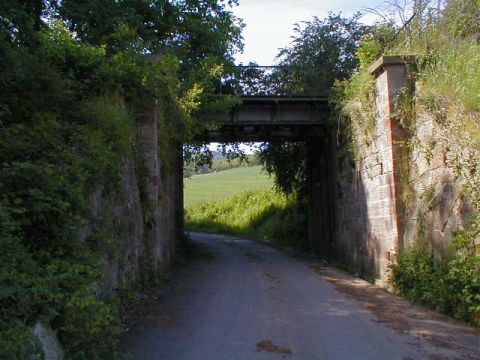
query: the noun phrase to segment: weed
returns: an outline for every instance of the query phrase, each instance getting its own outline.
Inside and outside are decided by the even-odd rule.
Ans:
[[[465,230],[459,231],[451,243],[449,248],[440,254],[436,254],[430,249],[423,245],[405,250],[400,254],[397,264],[393,266],[391,282],[405,297],[431,307],[438,311],[451,315],[459,319],[480,327],[480,249],[473,239],[478,235],[475,229],[478,225],[478,218]]]

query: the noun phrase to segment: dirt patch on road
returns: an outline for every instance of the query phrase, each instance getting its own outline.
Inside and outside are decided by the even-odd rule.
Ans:
[[[251,262],[258,262],[263,261],[263,258],[256,253],[251,251],[250,250],[240,246],[240,249],[248,259]]]
[[[452,319],[428,309],[414,304],[407,300],[397,296],[364,280],[356,278],[337,269],[319,264],[311,264],[312,268],[322,277],[334,285],[337,290],[353,298],[373,313],[375,320],[397,331],[411,335],[415,338],[416,342],[411,344],[417,344],[423,340],[429,341],[430,359],[461,359],[476,360],[480,359],[480,336],[474,329]]]
[[[263,340],[256,344],[256,351],[258,352],[265,351],[269,352],[287,354],[291,354],[293,353],[291,349],[289,348],[279,346],[274,344],[272,341],[268,340]]]
[[[272,273],[267,272],[263,272],[262,275],[269,280],[276,283],[281,283],[281,281],[277,276],[270,274]]]

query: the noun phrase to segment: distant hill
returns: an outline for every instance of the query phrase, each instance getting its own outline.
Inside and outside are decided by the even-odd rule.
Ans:
[[[195,174],[205,174],[214,173],[231,169],[242,167],[249,167],[258,166],[261,164],[259,156],[256,154],[246,155],[247,159],[246,161],[238,158],[232,160],[228,160],[221,152],[213,151],[213,158],[211,166],[205,165],[199,168],[194,168],[194,166],[189,164],[185,170],[185,176],[189,177]]]

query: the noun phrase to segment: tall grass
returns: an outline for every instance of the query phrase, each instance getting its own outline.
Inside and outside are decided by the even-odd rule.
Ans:
[[[206,202],[186,209],[186,227],[192,230],[212,232],[219,232],[232,234],[245,235],[298,248],[302,250],[311,250],[306,235],[306,218],[305,203],[294,196],[289,196],[274,190],[254,190],[238,193],[224,199]]]
[[[435,60],[426,66],[421,75],[421,79],[424,86],[422,90],[426,91],[429,95],[438,99],[446,99],[458,106],[462,107],[468,111],[480,111],[480,45],[476,43],[465,42],[457,44],[448,43],[441,47],[435,57]]]

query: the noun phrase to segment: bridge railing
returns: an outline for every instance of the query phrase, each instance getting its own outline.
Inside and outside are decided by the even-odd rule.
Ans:
[[[237,66],[227,75],[222,78],[219,85],[218,94],[225,94],[243,96],[281,96],[326,95],[321,83],[317,81],[316,70],[312,67],[286,66]]]

